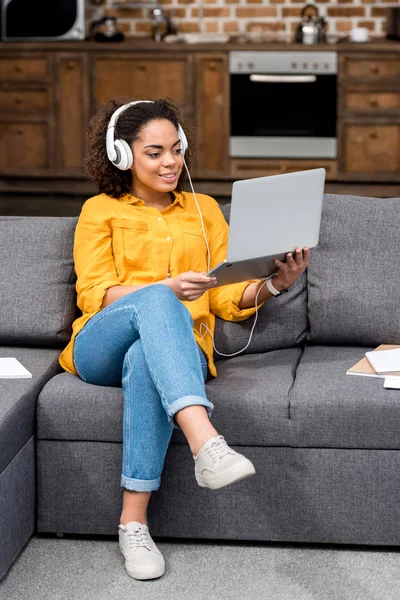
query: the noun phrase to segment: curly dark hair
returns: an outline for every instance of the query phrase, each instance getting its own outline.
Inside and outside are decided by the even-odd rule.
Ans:
[[[106,132],[111,117],[117,108],[136,99],[124,97],[110,100],[102,105],[96,114],[90,119],[88,131],[86,137],[86,150],[83,162],[84,169],[88,177],[97,187],[99,191],[117,199],[132,191],[132,175],[131,170],[123,171],[114,166],[107,156],[106,145]],[[188,148],[185,153],[185,161],[189,169],[191,162],[192,148],[186,126],[182,123],[177,104],[171,99],[154,99],[152,103],[143,103],[130,107],[120,114],[117,121],[115,131],[115,138],[122,138],[130,145],[139,138],[141,129],[148,123],[155,119],[167,119],[178,129],[179,123],[182,127],[188,140]],[[182,191],[186,173],[183,168],[176,187],[176,191]]]

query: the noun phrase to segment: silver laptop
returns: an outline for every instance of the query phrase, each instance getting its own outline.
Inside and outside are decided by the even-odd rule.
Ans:
[[[285,261],[286,254],[293,251],[297,248],[314,247],[318,244],[326,170],[323,167],[299,172],[235,181],[232,190],[230,222],[227,257],[223,262],[213,268],[208,274],[217,277],[217,286],[266,277],[278,270],[273,260]]]

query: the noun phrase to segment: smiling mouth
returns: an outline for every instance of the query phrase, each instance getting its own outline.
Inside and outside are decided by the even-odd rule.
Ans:
[[[178,173],[172,173],[174,174],[169,173],[167,174],[160,174],[159,176],[165,179],[170,179],[172,180],[176,178],[177,174]]]

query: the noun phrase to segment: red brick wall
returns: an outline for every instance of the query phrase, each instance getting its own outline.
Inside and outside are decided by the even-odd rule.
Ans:
[[[292,41],[293,33],[300,19],[300,11],[305,4],[304,0],[203,0],[204,30],[208,32],[228,32],[232,34],[250,34],[255,40],[276,41]],[[387,6],[400,5],[400,0],[318,0],[317,6],[327,22],[327,34],[333,38],[346,36],[353,27],[365,27],[369,29],[371,38],[385,37]],[[151,34],[150,8],[134,8],[114,9],[112,0],[105,0],[103,7],[106,11],[111,10],[116,16],[127,37],[134,36],[147,36]],[[199,8],[198,0],[159,0],[163,8],[171,14],[180,32],[192,32],[199,31]],[[91,4],[90,11],[95,10]]]

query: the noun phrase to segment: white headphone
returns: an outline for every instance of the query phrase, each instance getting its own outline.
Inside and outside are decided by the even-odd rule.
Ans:
[[[129,170],[133,163],[133,156],[131,148],[127,142],[123,139],[114,139],[115,128],[119,115],[131,106],[141,103],[154,103],[154,101],[148,100],[141,100],[128,103],[118,108],[112,115],[107,128],[106,141],[107,156],[114,166],[121,170]],[[185,134],[180,124],[178,122],[178,137],[181,143],[182,153],[184,155],[188,147],[188,142]]]

